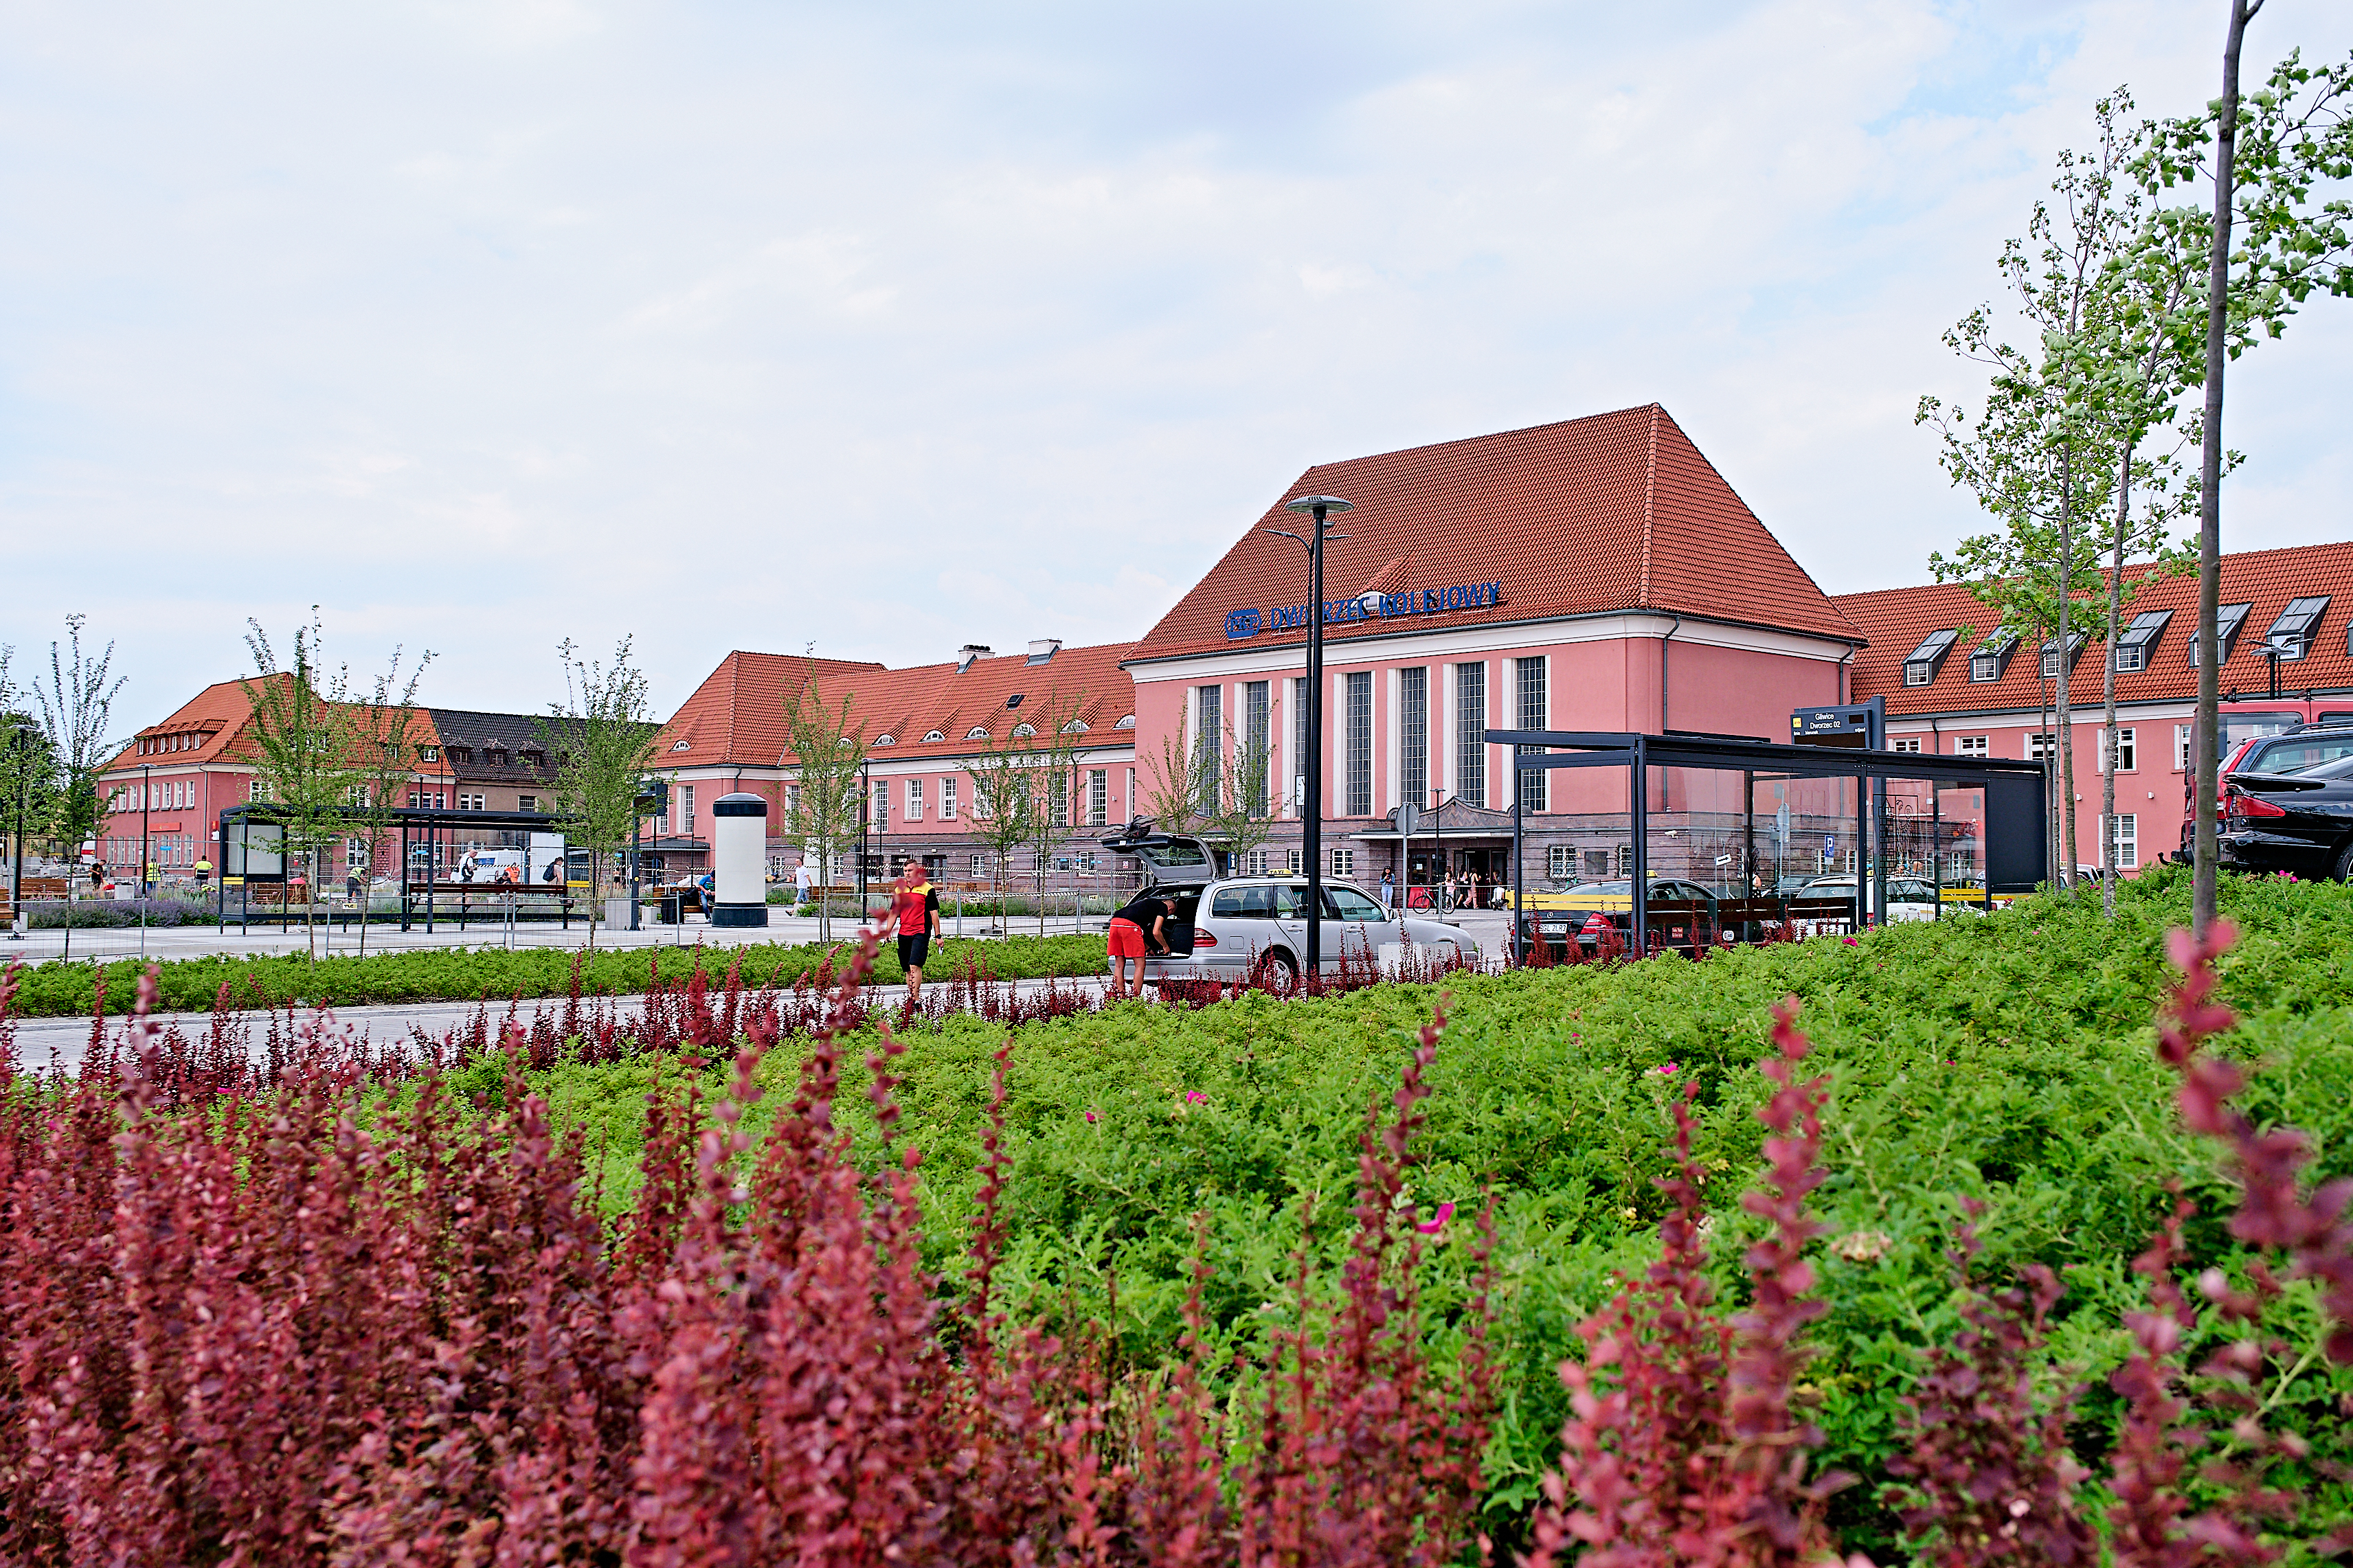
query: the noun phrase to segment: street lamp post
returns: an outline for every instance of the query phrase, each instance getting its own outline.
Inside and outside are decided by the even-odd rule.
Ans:
[[[1283,503],[1287,510],[1313,515],[1313,526],[1307,540],[1282,529],[1265,531],[1303,544],[1309,562],[1309,595],[1306,653],[1306,745],[1303,847],[1309,883],[1305,974],[1311,987],[1320,982],[1321,938],[1323,767],[1323,650],[1324,551],[1327,543],[1348,537],[1328,532],[1328,515],[1351,510],[1353,503],[1332,495],[1297,497]]]

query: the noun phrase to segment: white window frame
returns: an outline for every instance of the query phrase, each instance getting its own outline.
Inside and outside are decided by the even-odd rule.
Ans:
[[[1957,756],[1984,759],[1990,757],[1990,735],[1969,735],[1957,737]]]
[[[2193,724],[2179,724],[2174,725],[2174,773],[2183,773],[2187,771],[2190,753]]]
[[[1335,847],[1330,850],[1331,875],[1335,878],[1354,878],[1355,852],[1351,847]]]
[[[1558,881],[1572,879],[1577,873],[1576,847],[1569,845],[1557,844],[1547,847],[1547,878]]]
[[[940,817],[943,821],[956,820],[959,809],[959,781],[955,775],[943,777],[941,793]]]
[[[1922,754],[1924,751],[1923,740],[1920,736],[1894,738],[1890,742],[1892,751],[1911,754]]]
[[[2133,869],[2138,867],[2137,820],[2137,813],[2120,813],[2108,819],[2110,833],[2116,847],[2115,863],[2119,869]]]
[[[923,816],[924,798],[923,780],[920,777],[911,777],[906,780],[906,801],[904,820],[909,823],[921,822]]]
[[[2099,753],[2099,771],[2104,774],[2113,771],[2118,773],[2137,773],[2137,730],[2135,726],[2119,726],[2117,730],[2117,763],[2111,771],[2108,754],[2108,730],[2103,725],[2097,731]]]

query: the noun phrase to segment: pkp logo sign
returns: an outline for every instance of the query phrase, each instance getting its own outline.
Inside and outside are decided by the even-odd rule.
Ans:
[[[1262,612],[1254,606],[1229,611],[1225,619],[1225,634],[1229,640],[1239,640],[1256,636],[1262,628]]]

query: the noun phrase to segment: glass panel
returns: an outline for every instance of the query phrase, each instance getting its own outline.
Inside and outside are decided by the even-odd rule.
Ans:
[[[1398,717],[1400,749],[1399,791],[1402,801],[1426,808],[1430,803],[1429,786],[1428,668],[1419,667],[1399,671],[1399,710]]]
[[[1384,912],[1376,902],[1352,889],[1342,887],[1332,887],[1325,889],[1326,906],[1335,919],[1377,921],[1385,918]]]
[[[1457,797],[1466,805],[1483,808],[1486,803],[1485,780],[1485,746],[1482,737],[1486,721],[1485,668],[1482,664],[1456,665]]]

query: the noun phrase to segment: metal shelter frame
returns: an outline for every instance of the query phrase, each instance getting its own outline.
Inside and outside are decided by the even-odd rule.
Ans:
[[[1744,773],[1743,812],[1752,866],[1757,777],[1852,779],[1856,782],[1856,925],[1865,923],[1863,883],[1867,867],[1873,890],[1869,910],[1886,909],[1884,781],[1892,778],[1928,783],[1935,821],[1942,822],[1936,797],[1944,789],[1985,790],[1985,906],[1996,892],[2028,892],[2049,877],[2043,762],[1976,759],[1859,748],[1785,744],[1754,739],[1672,731],[1659,736],[1636,732],[1525,731],[1487,728],[1484,742],[1513,747],[1512,951],[1519,958],[1525,926],[1522,805],[1516,779],[1524,772],[1571,768],[1626,768],[1630,784],[1631,930],[1637,952],[1649,944],[1648,783],[1651,767],[1679,767]],[[2030,853],[2007,840],[1997,878],[1994,827],[1997,820],[2031,830]]]
[[[401,898],[399,930],[409,931],[421,911],[427,932],[436,928],[434,861],[428,858],[423,900],[412,896],[410,861],[412,846],[421,841],[430,846],[448,829],[469,829],[563,834],[567,818],[544,812],[411,808],[395,808],[386,814],[400,834],[397,869]],[[225,931],[230,842],[233,835],[250,824],[281,823],[283,815],[264,801],[232,805],[218,813],[220,869],[216,878],[216,927]],[[567,843],[565,879],[557,884],[561,918],[567,930],[572,909]],[[252,920],[249,889],[241,912],[241,927],[249,927]],[[248,869],[242,874],[247,889],[256,879]],[[459,919],[462,927],[470,910],[461,904]],[[498,885],[485,883],[481,889],[487,896]],[[620,851],[631,858],[634,876],[634,849]],[[591,888],[588,897],[597,897],[599,889]]]

